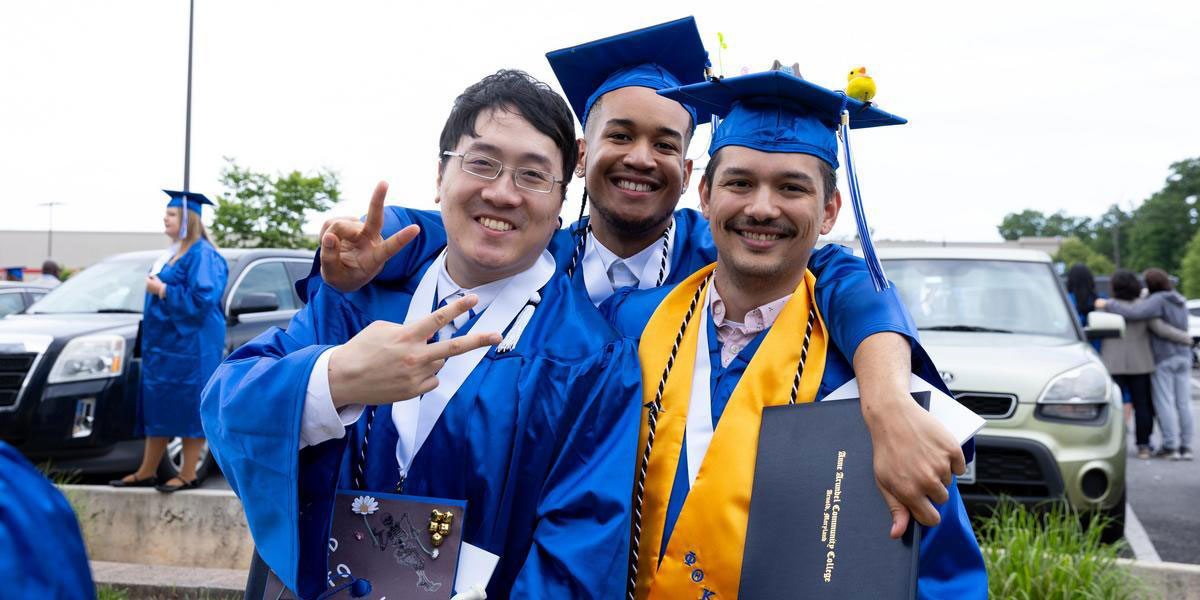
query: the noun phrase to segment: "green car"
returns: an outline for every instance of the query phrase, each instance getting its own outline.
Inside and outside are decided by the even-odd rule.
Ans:
[[[992,506],[1002,494],[1030,506],[1062,498],[1079,510],[1101,510],[1112,520],[1103,537],[1114,541],[1123,535],[1125,512],[1126,427],[1123,416],[1121,394],[1089,340],[1123,334],[1124,320],[1116,315],[1095,312],[1083,329],[1047,255],[1037,250],[935,248],[880,248],[879,257],[918,326],[923,343],[958,401],[988,421],[976,438],[976,456],[965,477],[959,478],[959,489],[969,510]]]

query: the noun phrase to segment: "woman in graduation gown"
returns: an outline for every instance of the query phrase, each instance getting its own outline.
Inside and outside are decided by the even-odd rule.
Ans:
[[[418,224],[422,232],[389,264],[393,278],[344,294],[314,276],[298,287],[309,302],[284,331],[272,329],[233,353],[218,370],[205,392],[203,419],[213,451],[243,505],[259,554],[285,584],[306,599],[326,589],[326,537],[336,488],[349,488],[466,500],[463,542],[499,558],[486,586],[487,598],[612,598],[621,595],[629,528],[628,516],[640,378],[632,345],[611,330],[584,295],[562,278],[547,245],[556,229],[562,190],[576,156],[568,107],[550,89],[519,72],[502,71],[469,88],[456,102],[443,134],[438,197],[444,213],[388,208],[386,219],[389,230]],[[332,433],[313,435],[313,378],[338,371],[336,347],[347,348],[374,322],[421,323],[447,296],[444,286],[485,262],[498,274],[519,268],[483,307],[486,282],[466,290],[481,297],[480,312],[438,333],[439,343],[483,332],[504,333],[504,343],[449,358],[437,376],[438,388],[414,401],[399,393],[357,415],[355,407],[340,410]],[[531,154],[554,155],[543,168],[554,181],[552,194],[518,188],[535,185],[523,164]],[[479,172],[489,157],[498,165],[490,177]]]
[[[166,233],[173,242],[155,264],[147,278],[145,303],[141,328],[142,378],[139,427],[146,436],[143,462],[136,472],[111,483],[119,487],[151,486],[157,483],[155,474],[169,439],[183,437],[183,464],[178,476],[156,486],[160,491],[169,492],[197,487],[200,482],[195,470],[205,441],[200,418],[200,395],[205,383],[221,361],[224,348],[226,323],[220,303],[227,281],[227,265],[212,243],[200,218],[201,207],[212,202],[198,193],[167,191],[170,198],[163,221]]]

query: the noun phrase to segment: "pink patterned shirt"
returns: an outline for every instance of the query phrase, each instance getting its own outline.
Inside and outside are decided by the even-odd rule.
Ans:
[[[745,315],[745,324],[726,320],[726,310],[715,285],[711,287],[710,308],[713,322],[721,348],[721,365],[726,368],[742,349],[751,342],[757,334],[770,327],[790,299],[791,294],[751,310]]]

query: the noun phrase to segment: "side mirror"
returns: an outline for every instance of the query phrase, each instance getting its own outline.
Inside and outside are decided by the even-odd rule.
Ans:
[[[278,310],[279,306],[278,300],[274,294],[266,293],[250,293],[239,299],[230,310],[230,317],[235,320],[241,315],[246,314],[268,312]]]
[[[1088,313],[1088,325],[1083,329],[1088,340],[1123,337],[1125,329],[1125,320],[1122,316],[1112,313],[1097,311]]]

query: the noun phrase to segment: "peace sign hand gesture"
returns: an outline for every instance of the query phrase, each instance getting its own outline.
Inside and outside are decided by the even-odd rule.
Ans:
[[[350,404],[386,404],[417,397],[434,389],[438,386],[437,374],[448,358],[500,343],[500,333],[473,333],[431,344],[426,342],[445,325],[475,305],[479,299],[474,295],[469,295],[452,302],[414,323],[402,325],[383,321],[375,321],[352,338],[349,342],[334,349],[329,360],[329,387],[334,406],[339,409]]]
[[[337,217],[326,221],[322,227],[320,238],[321,277],[326,283],[344,293],[353,292],[370,282],[382,269],[388,259],[395,255],[419,233],[419,228],[416,224],[408,226],[386,239],[382,239],[383,205],[389,185],[381,180],[374,190],[365,223],[350,217]]]

